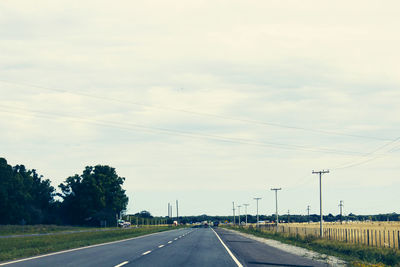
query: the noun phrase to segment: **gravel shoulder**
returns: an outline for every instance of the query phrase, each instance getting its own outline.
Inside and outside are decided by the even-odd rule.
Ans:
[[[276,248],[292,254],[300,256],[328,264],[329,266],[333,266],[337,267],[348,266],[346,262],[336,257],[323,254],[302,248],[287,244],[285,244],[275,240],[263,238],[233,230],[224,228],[224,230],[233,232],[247,238],[263,243]]]

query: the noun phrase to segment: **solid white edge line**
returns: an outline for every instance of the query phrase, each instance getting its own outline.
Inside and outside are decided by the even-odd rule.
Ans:
[[[230,250],[225,244],[219,236],[215,231],[213,228],[210,228],[215,234],[228,253],[237,265],[239,267],[243,267],[243,266],[237,259]]]
[[[51,253],[32,257],[17,260],[1,263],[0,262],[0,266],[4,266],[10,264],[36,259],[44,257],[56,255],[75,251],[80,250],[96,247],[106,245],[118,243],[146,237],[158,234],[161,234],[170,231],[162,231],[164,232],[159,232],[141,236],[126,239],[109,242],[98,244],[88,246],[66,250]],[[173,231],[175,230],[170,230]]]
[[[152,252],[150,249],[149,251],[147,251],[143,253],[142,254],[142,255],[146,255]]]
[[[127,264],[128,263],[130,262],[126,261],[124,262],[123,262],[119,264],[114,266],[115,267],[120,267]]]

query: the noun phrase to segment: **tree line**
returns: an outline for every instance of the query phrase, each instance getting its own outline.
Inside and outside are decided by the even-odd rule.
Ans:
[[[175,221],[178,221],[183,224],[198,223],[204,221],[226,223],[233,223],[233,216],[211,216],[206,214],[195,216],[179,216],[179,218],[173,217],[153,217],[148,211],[144,211],[131,215],[125,215],[125,219],[131,218],[133,224],[138,216],[140,222],[141,218],[149,218],[158,221],[162,221],[171,224]],[[325,222],[354,221],[400,221],[400,214],[394,213],[370,215],[356,215],[350,212],[350,214],[341,216],[340,214],[336,215],[330,214],[322,216]],[[320,218],[320,214],[301,215],[281,214],[279,218],[280,223],[288,223],[286,222],[295,223],[319,222]],[[259,221],[274,223],[276,219],[275,214],[269,215],[259,215]],[[255,215],[247,214],[247,223],[257,223],[257,216]],[[240,220],[243,224],[246,220],[246,216],[241,213]],[[237,213],[235,217],[235,222],[239,223],[239,217]]]
[[[117,220],[117,216],[126,209],[128,202],[128,198],[122,188],[125,178],[117,176],[116,169],[106,165],[87,166],[80,175],[76,174],[65,179],[65,181],[59,185],[60,192],[58,194],[49,180],[38,174],[35,169],[29,170],[23,165],[12,166],[8,164],[5,158],[0,158],[0,224],[57,224],[80,225],[98,225],[102,221],[108,221],[108,225],[112,225]]]

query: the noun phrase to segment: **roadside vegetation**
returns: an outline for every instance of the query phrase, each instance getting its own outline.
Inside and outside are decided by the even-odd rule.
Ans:
[[[74,231],[89,230],[93,230],[100,229],[101,228],[86,227],[69,226],[51,225],[43,225],[39,224],[41,225],[0,225],[0,236],[16,235],[35,234],[45,234],[50,233],[67,232]]]
[[[51,184],[49,179],[46,179],[34,169],[28,169],[23,165],[10,166],[5,159],[0,157],[0,224],[4,225],[9,224],[18,225],[52,224],[63,225],[90,226],[111,225],[116,226],[117,219],[126,208],[128,203],[128,198],[122,186],[126,178],[118,176],[115,168],[105,165],[87,166],[80,175],[76,174],[68,177],[58,187],[61,193],[57,193],[55,188]]]
[[[118,229],[114,231],[103,231],[87,232],[51,235],[7,238],[0,238],[0,261],[6,261],[33,256],[43,254],[81,247],[108,242],[125,239],[168,230],[177,229],[177,227],[161,226],[147,226],[149,227],[144,227],[125,229]]]
[[[277,240],[281,242],[305,248],[321,253],[338,257],[348,262],[353,266],[400,266],[400,251],[396,249],[367,247],[362,245],[347,243],[339,241],[334,241],[322,239],[316,237],[310,236],[305,237],[297,235],[291,235],[269,231],[261,231],[254,228],[232,227],[225,227],[227,228],[260,237]]]

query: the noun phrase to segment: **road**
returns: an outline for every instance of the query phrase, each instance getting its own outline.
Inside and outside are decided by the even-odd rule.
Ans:
[[[187,229],[181,229],[158,233],[136,238],[67,251],[6,263],[0,265],[16,267],[21,266],[103,266],[107,267],[138,266],[188,266],[192,267],[201,266],[295,266],[303,267],[312,266],[327,266],[320,263],[284,252],[261,243],[221,229],[203,228],[191,228]]]

